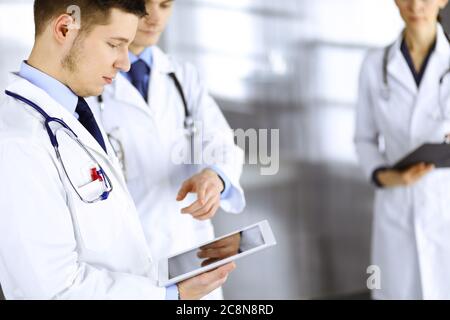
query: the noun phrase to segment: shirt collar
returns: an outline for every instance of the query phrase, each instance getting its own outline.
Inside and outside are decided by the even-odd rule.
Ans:
[[[153,56],[152,47],[148,47],[138,56],[137,56],[131,52],[129,52],[129,59],[131,64],[132,64],[138,60],[142,60],[146,63],[149,68],[152,68],[153,62]]]
[[[435,40],[425,58],[423,62],[420,70],[418,72],[416,69],[408,47],[406,43],[406,39],[404,37],[403,40],[401,44],[401,51],[414,77],[417,86],[419,87],[425,73],[425,71],[428,65],[428,63],[433,52],[435,51],[436,45],[437,40]]]
[[[441,55],[445,58],[450,54],[450,45],[442,25],[438,23],[437,26],[437,34],[435,47],[434,52]],[[401,45],[404,38],[404,32],[402,32],[394,43],[390,47],[388,58],[389,62],[400,56],[401,57],[403,56],[401,50]]]
[[[25,61],[23,61],[19,72],[19,76],[29,81],[29,82],[43,90],[51,97],[62,106],[68,110],[72,114],[74,114],[78,103],[78,98],[71,89],[59,81],[43,72],[31,66]]]

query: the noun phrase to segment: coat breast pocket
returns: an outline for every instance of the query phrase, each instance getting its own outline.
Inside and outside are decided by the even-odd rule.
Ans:
[[[80,201],[77,205],[75,216],[77,226],[84,247],[89,250],[99,252],[105,251],[112,247],[115,241],[121,236],[121,224],[119,212],[117,212],[121,206],[119,203],[115,204],[113,199],[106,200],[91,204],[87,204]]]

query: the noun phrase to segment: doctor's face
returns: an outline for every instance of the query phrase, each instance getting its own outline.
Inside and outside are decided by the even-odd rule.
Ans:
[[[75,40],[70,50],[63,60],[62,65],[66,80],[66,84],[79,96],[85,97],[90,96],[98,96],[103,92],[105,85],[111,84],[119,71],[129,71],[130,65],[128,54],[128,47],[135,35],[139,19],[137,16],[112,8],[109,24],[105,25],[97,25],[93,27],[91,31],[79,34]]]
[[[444,8],[447,4],[449,0],[395,0],[395,2],[405,23],[407,28],[415,29],[425,27],[433,26],[436,24],[439,13],[440,10]]]
[[[156,45],[160,38],[162,33],[165,29],[171,15],[173,11],[174,0],[148,0],[146,3],[146,7],[148,15],[140,19],[136,36],[133,42],[134,47],[144,48],[150,46]]]

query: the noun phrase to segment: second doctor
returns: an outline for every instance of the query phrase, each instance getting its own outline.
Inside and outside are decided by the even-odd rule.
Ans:
[[[372,264],[378,266],[381,272],[381,288],[372,292],[375,299],[450,299],[450,293],[450,209],[449,195],[450,187],[450,169],[435,169],[431,164],[419,163],[402,171],[391,169],[395,163],[424,143],[441,143],[450,131],[449,98],[450,62],[450,45],[442,27],[438,22],[438,12],[447,5],[448,0],[395,0],[396,4],[405,23],[405,29],[395,42],[387,48],[370,52],[361,69],[360,92],[357,110],[356,133],[356,149],[367,179],[371,179],[378,187],[375,196],[372,251]]]
[[[174,0],[147,0],[147,16],[141,19],[135,39],[130,48],[131,71],[118,75],[115,82],[107,88],[101,97],[89,100],[91,106],[97,105],[97,114],[121,160],[129,189],[137,207],[152,255],[156,258],[167,256],[213,238],[215,234],[210,219],[214,216],[220,205],[226,212],[239,213],[245,208],[244,194],[239,182],[243,163],[243,151],[236,146],[227,121],[199,78],[197,71],[190,65],[177,63],[156,46],[173,10]],[[199,150],[214,155],[213,161],[199,157]],[[222,298],[221,292],[217,291],[208,297],[214,299]],[[188,193],[197,195],[189,201]]]

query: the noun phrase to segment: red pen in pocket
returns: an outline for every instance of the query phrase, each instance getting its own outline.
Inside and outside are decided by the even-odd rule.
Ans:
[[[92,168],[91,171],[91,177],[92,181],[95,181],[100,180],[98,181],[103,182],[103,178],[102,177],[99,173],[100,172],[96,169],[98,168]]]

